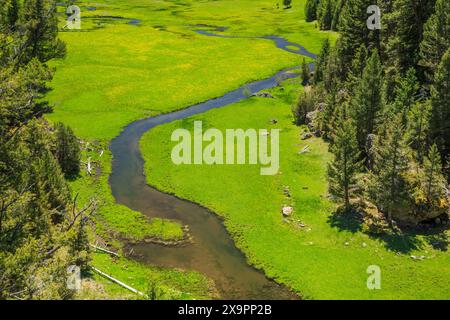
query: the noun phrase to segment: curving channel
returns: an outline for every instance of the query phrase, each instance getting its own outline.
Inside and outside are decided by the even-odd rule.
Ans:
[[[253,82],[217,98],[177,111],[152,117],[137,121],[125,127],[122,133],[111,142],[110,149],[113,155],[112,172],[109,179],[112,192],[117,202],[142,213],[149,217],[157,217],[178,220],[189,227],[194,242],[183,246],[166,246],[150,243],[129,244],[133,251],[132,258],[142,262],[157,266],[199,271],[213,280],[222,299],[298,299],[288,288],[266,277],[264,273],[248,264],[245,255],[237,248],[219,216],[199,205],[156,190],[148,185],[144,173],[144,163],[139,148],[139,142],[143,134],[156,126],[195,115],[216,108],[220,108],[247,98],[243,89],[252,93],[277,86],[279,79],[295,78],[298,74],[291,72],[292,68],[278,72],[269,78]],[[262,38],[274,41],[278,48],[297,54],[314,58],[317,57],[301,46],[287,41],[280,37],[268,36]],[[216,34],[207,31],[197,30],[197,33],[209,36],[230,37]]]

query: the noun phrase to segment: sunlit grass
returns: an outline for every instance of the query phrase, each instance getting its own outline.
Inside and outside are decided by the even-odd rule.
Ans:
[[[351,221],[332,220],[333,205],[327,198],[326,164],[330,157],[327,146],[321,139],[300,140],[302,129],[292,124],[290,108],[294,95],[289,100],[289,90],[276,89],[278,99],[251,98],[242,102],[183,120],[157,127],[145,134],[141,146],[146,162],[145,170],[149,183],[157,188],[196,202],[211,209],[223,217],[228,230],[232,233],[237,243],[251,262],[265,271],[268,276],[288,285],[305,298],[327,299],[449,299],[450,255],[435,249],[429,244],[433,236],[397,237],[390,239],[372,238],[358,230],[344,225]],[[258,165],[174,165],[171,159],[171,149],[176,143],[169,140],[174,129],[181,128],[192,130],[194,120],[203,120],[204,130],[214,127],[223,130],[231,128],[280,128],[280,174],[272,176],[261,176]],[[366,271],[369,265],[378,265],[381,269],[381,290],[369,290],[366,285],[368,275]],[[293,205],[294,211],[293,220],[299,220],[306,226],[300,227],[297,221],[285,223],[280,211],[283,205]],[[414,261],[409,255],[426,256],[424,260]],[[299,154],[305,145],[310,145],[311,152]],[[284,187],[289,187],[291,198],[284,194]],[[407,250],[410,241],[416,243]],[[276,124],[271,123],[272,118],[278,120]],[[395,250],[396,246],[405,250]]]

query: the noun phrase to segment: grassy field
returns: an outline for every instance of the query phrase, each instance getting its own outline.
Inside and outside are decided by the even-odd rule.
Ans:
[[[290,40],[303,44],[310,50],[317,53],[324,38],[336,35],[321,32],[303,21],[303,5],[294,6],[293,10],[276,9],[273,1],[239,1],[239,6],[233,1],[157,1],[131,0],[126,2],[118,1],[76,1],[82,12],[81,30],[75,30],[59,33],[68,46],[66,59],[51,62],[56,69],[51,91],[47,97],[54,106],[54,112],[47,117],[52,121],[61,121],[71,126],[77,135],[86,141],[99,145],[105,152],[99,159],[99,152],[90,155],[96,163],[98,173],[95,178],[84,174],[72,184],[74,191],[80,193],[80,201],[86,201],[94,195],[100,199],[101,205],[98,211],[97,228],[102,234],[111,233],[121,237],[139,240],[150,237],[158,237],[168,240],[176,240],[182,236],[181,226],[173,222],[151,221],[151,226],[142,215],[114,202],[107,181],[111,168],[111,156],[107,148],[110,140],[119,134],[123,127],[137,119],[182,108],[223,94],[247,82],[269,76],[282,68],[300,64],[300,57],[277,49],[271,41],[248,39],[224,39],[201,36],[193,32],[197,24],[218,25],[231,27],[228,33],[257,36],[274,34],[286,36]],[[130,19],[139,19],[139,25],[129,25]],[[65,23],[61,14],[61,26]]]
[[[318,139],[303,141],[299,139],[302,130],[292,125],[290,106],[300,84],[285,84],[286,91],[276,90],[277,100],[253,98],[226,108],[157,128],[146,135],[142,143],[149,183],[161,189],[202,204],[224,217],[228,228],[251,263],[264,269],[267,274],[301,293],[306,298],[361,299],[388,298],[449,298],[450,258],[448,252],[432,248],[437,236],[410,233],[395,237],[370,237],[360,231],[360,225],[349,218],[332,216],[333,206],[326,198],[325,168],[328,158],[327,145]],[[277,49],[271,41],[258,39],[226,39],[201,36],[192,31],[200,25],[229,27],[223,33],[228,35],[251,36],[277,35],[304,46],[311,52],[318,53],[324,38],[336,39],[336,34],[320,32],[313,23],[304,23],[303,1],[295,1],[292,10],[276,9],[276,0],[159,1],[153,0],[101,1],[79,1],[83,18],[81,30],[60,33],[67,45],[68,53],[66,59],[52,62],[56,72],[48,98],[55,107],[48,120],[68,123],[84,141],[89,141],[94,150],[84,152],[84,161],[90,155],[98,172],[94,176],[83,174],[70,184],[83,202],[94,196],[101,202],[96,221],[97,233],[117,239],[126,238],[136,240],[155,237],[170,240],[181,239],[183,230],[177,222],[158,219],[148,220],[138,212],[116,204],[111,194],[107,181],[111,168],[111,156],[107,149],[108,142],[120,133],[124,126],[137,119],[186,107],[195,103],[219,96],[248,82],[270,76],[280,69],[300,64],[302,58]],[[191,128],[194,119],[204,120],[204,127],[229,128],[281,128],[281,173],[275,176],[260,176],[258,166],[173,166],[170,160],[170,135],[173,129],[180,127]],[[201,275],[170,270],[149,268],[126,260],[112,261],[109,257],[94,255],[94,264],[144,290],[149,278],[158,278],[172,298],[204,298],[213,295],[209,282]],[[379,265],[382,271],[382,290],[368,290],[366,286],[368,265]],[[283,222],[280,210],[285,203],[295,207],[293,222]],[[310,144],[311,153],[298,154],[305,144]],[[282,192],[288,185],[292,198],[287,198]],[[413,260],[410,256],[425,257],[421,260]],[[273,118],[278,120],[278,124],[270,124]],[[128,24],[138,18],[139,24]],[[306,226],[300,228],[298,219]]]
[[[152,1],[132,0],[125,3],[117,1],[100,3],[80,2],[82,13],[82,29],[78,31],[63,32],[60,37],[66,42],[68,54],[65,59],[54,63],[57,70],[52,85],[54,89],[48,97],[55,106],[55,113],[49,117],[52,121],[61,120],[73,127],[79,136],[92,139],[109,140],[118,134],[124,126],[137,119],[182,108],[223,94],[248,82],[270,76],[282,68],[300,64],[299,57],[276,48],[271,41],[258,39],[226,39],[207,37],[193,33],[196,24],[215,24],[232,27],[227,34],[237,34],[257,36],[276,34],[305,45],[310,51],[318,53],[322,40],[330,35],[317,31],[312,24],[306,24],[302,19],[302,9],[291,10],[261,9],[273,5],[273,1],[240,1],[237,9],[235,1]],[[102,17],[123,17],[140,19],[139,25],[130,25],[127,20],[98,19]],[[95,11],[82,10],[87,6],[98,7]]]
[[[265,270],[266,274],[291,287],[305,298],[325,299],[449,299],[450,259],[448,252],[434,249],[430,243],[434,240],[433,236],[426,236],[406,234],[398,237],[373,238],[361,232],[360,225],[349,217],[332,216],[333,204],[328,201],[326,190],[326,164],[330,157],[325,143],[321,139],[300,140],[302,129],[292,125],[291,107],[298,84],[288,84],[283,92],[278,88],[273,91],[278,99],[251,98],[242,102],[187,119],[157,127],[146,134],[140,144],[146,161],[146,172],[149,183],[160,189],[204,205],[224,217],[227,228],[233,235],[238,245],[246,254],[250,262]],[[280,128],[280,173],[273,176],[261,176],[257,165],[174,165],[171,160],[171,148],[177,143],[169,141],[172,131],[177,128],[193,129],[193,120],[203,120],[203,130],[213,127],[223,130],[230,128]],[[381,269],[381,290],[368,290],[366,284],[368,275],[366,271],[369,265],[378,265]],[[281,212],[282,205],[292,205],[294,209],[293,221],[284,221]],[[310,153],[299,154],[305,145],[310,145]],[[284,188],[289,187],[291,197],[285,197]],[[426,257],[420,261],[411,259],[413,255]],[[277,119],[278,123],[272,124],[271,119]],[[299,226],[299,221],[306,226]]]
[[[100,253],[94,253],[93,258],[92,265],[103,272],[147,295],[153,291],[156,299],[173,300],[209,299],[214,297],[214,287],[210,280],[198,273],[175,270],[160,269],[141,265],[141,264],[122,258],[112,257],[106,254]],[[90,275],[83,280],[82,289],[78,294],[77,299],[144,299],[140,295],[133,293],[92,271]]]

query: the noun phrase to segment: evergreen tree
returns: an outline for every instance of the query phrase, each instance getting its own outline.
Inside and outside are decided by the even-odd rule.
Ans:
[[[343,80],[346,78],[348,72],[356,50],[363,44],[369,49],[375,48],[379,48],[379,34],[378,30],[374,31],[368,29],[366,23],[368,17],[367,12],[367,6],[374,4],[369,0],[349,0],[345,2],[339,22],[339,29],[341,36],[336,45],[336,48],[338,52],[340,68],[339,78]]]
[[[400,79],[399,82],[394,91],[395,99],[392,106],[393,110],[392,111],[393,114],[402,114],[402,125],[406,126],[407,117],[410,109],[419,99],[418,92],[419,94],[419,84],[416,77],[414,68],[409,68],[405,76]]]
[[[333,5],[332,0],[321,0],[320,2],[319,17],[319,21],[320,29],[323,30],[327,30],[331,29],[331,27],[333,16]]]
[[[445,197],[444,192],[446,183],[444,178],[442,175],[442,167],[440,155],[437,147],[434,143],[429,150],[428,156],[425,160],[424,165],[424,170],[425,194],[428,204],[432,205],[432,204],[437,202],[441,199]]]
[[[403,207],[408,192],[404,176],[408,169],[408,150],[405,140],[401,117],[397,116],[390,121],[384,124],[384,132],[377,137],[375,147],[375,162],[370,185],[370,194],[372,199],[377,205],[388,217],[389,221],[392,221],[393,213],[397,207]]]
[[[331,134],[333,130],[334,126],[335,116],[335,112],[337,104],[337,91],[338,90],[334,89],[328,95],[321,114],[321,129],[322,133],[325,138],[331,138]]]
[[[429,81],[433,81],[433,75],[444,53],[450,46],[450,1],[446,0],[436,0],[435,11],[424,25],[423,38],[422,42],[420,44],[420,57],[421,59],[420,64],[427,68],[426,73]]]
[[[303,58],[302,65],[302,75],[303,85],[308,85],[309,83],[310,75],[310,71],[309,64],[307,64],[305,58]]]
[[[80,167],[80,149],[78,141],[71,128],[66,126],[62,123],[58,123],[55,125],[56,133],[56,155],[60,166],[64,174],[68,177],[74,176],[79,173]]]
[[[11,30],[14,30],[17,22],[19,18],[19,5],[18,0],[11,0],[8,7],[7,12],[7,22]]]
[[[356,129],[351,119],[345,119],[345,115],[339,115],[336,125],[336,133],[333,138],[333,143],[331,150],[334,155],[334,159],[328,166],[328,171],[329,191],[331,195],[342,200],[346,211],[350,210],[350,187],[356,183],[356,173],[361,170],[360,158],[356,136]]]
[[[48,0],[24,0],[22,22],[24,31],[23,32],[24,42],[20,49],[18,60],[18,64],[25,64],[33,58],[37,58],[40,62],[46,62],[55,57],[62,57],[65,53],[65,45],[57,36],[58,30],[56,13],[56,9],[54,1]]]
[[[416,67],[419,60],[419,46],[422,40],[423,26],[433,11],[435,0],[398,0],[393,2],[393,8],[394,12],[392,18],[395,22],[394,26],[394,35],[388,41],[388,48],[390,64],[399,69],[402,74],[412,67]]]
[[[446,159],[450,153],[450,75],[450,47],[443,56],[435,74],[434,83],[431,88],[431,102],[432,106],[430,124],[430,138],[437,146],[443,159]]]
[[[313,21],[317,19],[317,9],[319,0],[307,0],[305,6],[305,13],[306,21],[309,22]]]
[[[337,31],[338,29],[339,31],[339,21],[345,2],[344,0],[338,0],[334,8],[333,16],[331,26],[331,30]]]
[[[341,81],[341,77],[343,73],[341,67],[340,61],[339,54],[337,50],[331,50],[325,65],[323,76],[324,87],[327,92],[329,92],[340,85]]]
[[[409,112],[407,122],[408,126],[407,131],[407,142],[415,152],[415,159],[422,165],[427,144],[427,140],[429,129],[429,122],[431,105],[427,100],[427,102],[421,103],[418,102],[413,105]]]
[[[346,87],[353,96],[355,89],[359,83],[363,73],[368,57],[368,52],[366,47],[363,43],[357,50],[352,61],[351,67],[347,78]]]
[[[368,60],[360,81],[355,91],[355,96],[352,103],[352,114],[356,122],[357,130],[357,140],[361,150],[363,150],[366,143],[366,139],[368,134],[374,133],[377,117],[381,109],[382,67],[379,58],[378,53],[374,50]]]
[[[314,71],[313,82],[316,83],[323,81],[324,74],[324,70],[326,70],[326,65],[329,58],[330,50],[330,43],[328,39],[328,38],[324,40],[320,53],[317,58],[315,64]]]

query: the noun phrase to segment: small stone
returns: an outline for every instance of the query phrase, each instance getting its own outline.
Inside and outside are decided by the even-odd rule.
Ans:
[[[344,245],[347,246],[349,245],[349,242],[345,242]]]
[[[362,245],[363,248],[367,247],[367,244],[363,242]]]
[[[282,212],[283,216],[287,217],[291,215],[293,211],[293,207],[289,206],[285,206],[282,208]]]
[[[440,218],[436,218],[435,221],[436,224],[441,224],[441,219]]]

